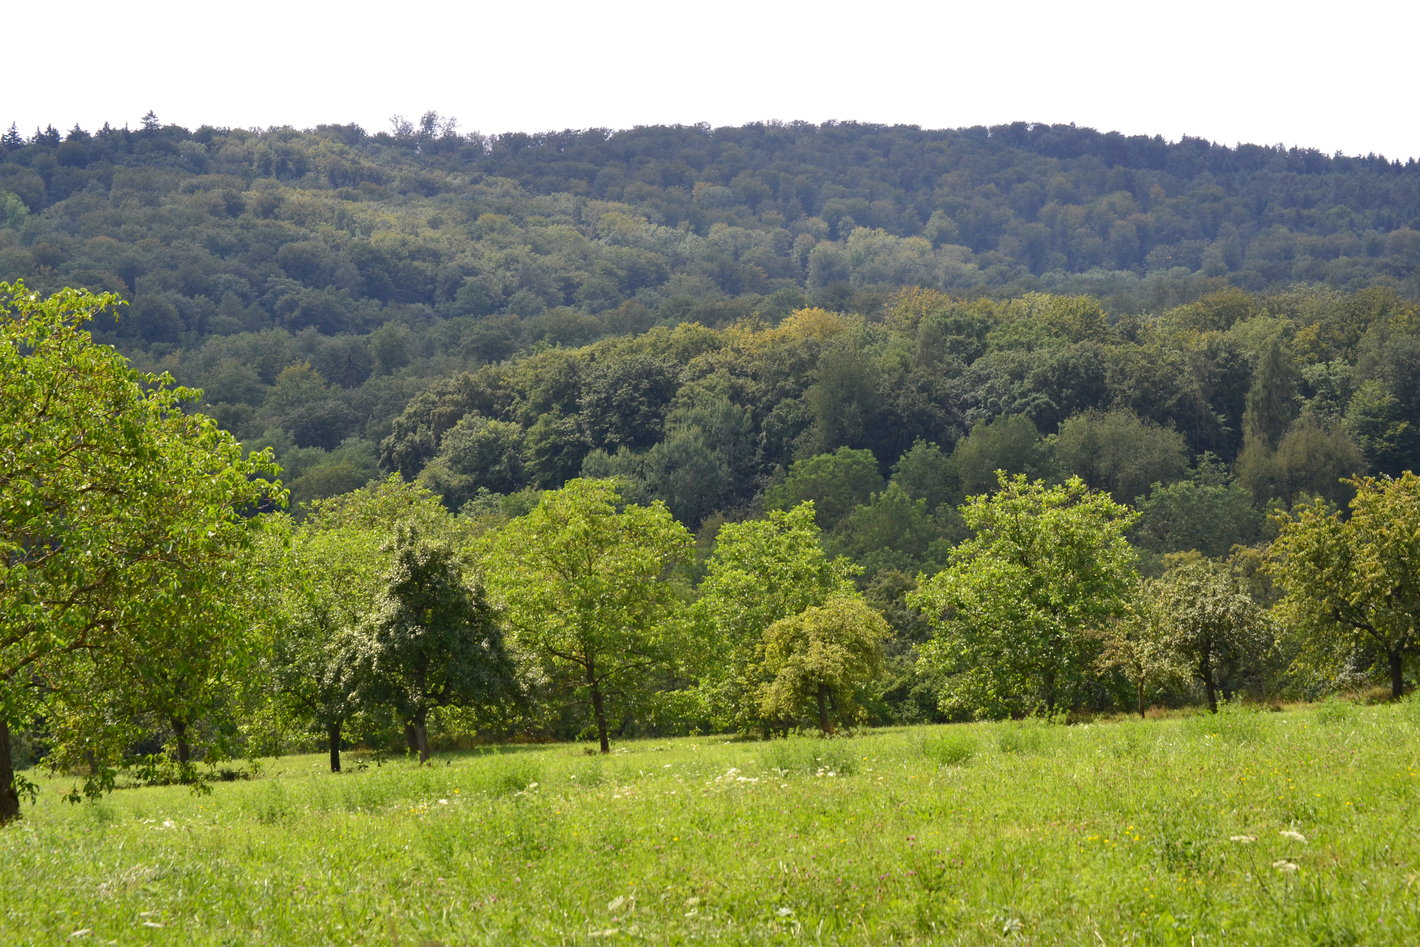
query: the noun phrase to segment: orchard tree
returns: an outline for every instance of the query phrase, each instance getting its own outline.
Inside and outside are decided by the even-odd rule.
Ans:
[[[974,535],[952,550],[947,568],[922,582],[907,600],[926,614],[935,627],[934,637],[922,647],[922,659],[947,680],[942,706],[980,716],[1010,715],[1072,707],[1082,698],[1098,648],[1093,632],[1120,615],[1137,581],[1135,555],[1124,534],[1137,515],[1107,495],[1090,491],[1078,477],[1056,486],[1000,472],[997,492],[970,497],[960,512]]]
[[[299,527],[268,531],[269,544],[280,547],[267,552],[279,579],[268,624],[271,632],[266,643],[266,673],[280,720],[314,728],[326,738],[331,772],[340,772],[342,733],[347,721],[361,710],[357,631],[377,591],[375,576],[379,559],[369,533],[349,528],[315,528],[309,519]]]
[[[423,538],[414,527],[399,526],[391,544],[393,560],[360,640],[362,660],[369,663],[366,685],[373,696],[391,704],[411,729],[421,764],[430,757],[427,730],[429,714],[434,708],[452,706],[496,707],[514,697],[513,666],[503,644],[502,628],[479,582],[466,577],[454,550]]]
[[[1142,720],[1146,715],[1148,690],[1187,679],[1188,669],[1166,634],[1164,616],[1152,591],[1154,580],[1144,580],[1121,612],[1098,629],[1096,633],[1101,646],[1095,665],[1102,671],[1116,671],[1122,674],[1134,688],[1136,710]]]
[[[488,537],[487,579],[506,616],[515,650],[537,662],[548,682],[583,689],[589,701],[601,751],[608,753],[611,710],[629,708],[642,696],[650,673],[674,666],[683,656],[684,644],[675,633],[678,625],[668,620],[683,597],[675,573],[688,559],[693,540],[660,502],[645,506],[623,503],[612,480],[575,479],[559,490],[544,492],[536,508]]]
[[[19,794],[11,761],[10,729],[44,717],[58,746],[79,748],[94,765],[84,788],[94,794],[112,785],[113,766],[133,734],[121,721],[103,721],[83,708],[115,699],[128,703],[146,687],[154,669],[205,680],[221,677],[208,646],[232,631],[241,609],[232,566],[249,540],[247,513],[284,500],[267,453],[243,458],[241,446],[210,419],[183,408],[198,393],[175,386],[169,376],[138,373],[111,348],[95,344],[83,325],[118,300],[69,289],[44,299],[18,283],[0,285],[0,823],[19,816]]]
[[[855,569],[845,559],[831,559],[824,550],[813,503],[805,502],[785,511],[772,511],[765,518],[722,526],[710,557],[691,616],[699,646],[696,661],[700,669],[700,689],[707,715],[715,725],[747,729],[763,722],[757,697],[763,684],[763,642],[770,625],[825,603],[831,597],[852,595]]]
[[[1212,561],[1195,552],[1167,557],[1169,566],[1161,580],[1149,583],[1150,608],[1169,648],[1189,667],[1192,675],[1203,685],[1210,712],[1217,712],[1220,685],[1227,697],[1233,681],[1251,664],[1255,665],[1270,651],[1273,639],[1271,625],[1265,613],[1226,564]]]
[[[767,719],[798,720],[807,708],[813,707],[818,725],[823,734],[833,734],[836,720],[849,722],[859,714],[858,692],[881,678],[884,672],[884,644],[892,632],[886,620],[856,595],[833,595],[822,606],[812,606],[793,616],[778,620],[764,632],[762,674],[768,680],[760,688],[760,711]]]
[[[348,721],[366,709],[370,663],[364,631],[373,607],[387,587],[386,578],[394,564],[394,547],[389,543],[399,526],[411,526],[449,546],[465,539],[463,528],[430,491],[406,482],[397,474],[348,493],[311,503],[307,517],[298,524],[287,523],[284,531],[272,530],[272,541],[282,547],[270,555],[280,576],[266,649],[269,681],[282,719],[311,726],[326,737],[332,772],[339,772],[342,733]],[[418,741],[410,730],[410,752],[419,752]]]
[[[1272,545],[1268,570],[1284,591],[1276,610],[1280,618],[1304,635],[1302,656],[1318,670],[1334,671],[1340,664],[1379,659],[1386,666],[1394,699],[1404,695],[1405,658],[1420,652],[1420,476],[1408,471],[1397,477],[1363,477],[1346,481],[1355,491],[1347,517],[1319,498],[1278,518],[1279,535]]]

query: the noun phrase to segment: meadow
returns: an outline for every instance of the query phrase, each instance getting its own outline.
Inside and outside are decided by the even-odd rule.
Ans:
[[[241,944],[537,944],[689,943],[1420,944],[1420,723],[1420,702],[1374,707],[1337,702],[1281,712],[1229,708],[1220,714],[1062,726],[1032,721],[879,730],[828,740],[805,736],[760,743],[711,737],[625,742],[604,758],[579,745],[492,748],[436,757],[430,764],[351,757],[351,772],[332,776],[322,755],[266,760],[254,779],[217,784],[204,796],[179,787],[125,788],[97,802],[71,805],[61,799],[68,782],[46,778],[22,822],[0,832],[0,943]]]

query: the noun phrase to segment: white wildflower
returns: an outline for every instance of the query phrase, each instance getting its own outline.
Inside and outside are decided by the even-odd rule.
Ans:
[[[1299,870],[1299,865],[1285,859],[1280,859],[1271,864],[1274,868],[1284,872],[1295,872]]]
[[[1251,843],[1256,841],[1256,837],[1251,835],[1234,835],[1230,837],[1230,841],[1244,844]]]
[[[1281,830],[1278,834],[1282,837],[1303,844],[1307,843],[1305,836],[1298,832],[1293,830]]]

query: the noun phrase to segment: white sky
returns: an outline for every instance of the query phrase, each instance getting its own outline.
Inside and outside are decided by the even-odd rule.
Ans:
[[[1312,0],[1203,0],[1181,5],[1137,0],[1023,0],[1019,2],[731,0],[695,4],[650,0],[366,3],[360,0],[206,2],[53,0],[7,8],[0,129],[14,122],[26,137],[38,127],[135,127],[150,108],[167,124],[260,127],[355,122],[370,131],[387,130],[396,112],[413,120],[429,109],[458,119],[460,131],[497,132],[704,122],[719,126],[767,120],[851,120],[945,128],[1016,121],[1069,122],[1108,131],[1305,147],[1402,159],[1420,156],[1420,125],[1414,121],[1414,46],[1420,11],[1414,0],[1321,5]]]

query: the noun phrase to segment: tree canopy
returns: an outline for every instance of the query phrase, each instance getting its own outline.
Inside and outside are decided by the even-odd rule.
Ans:
[[[998,492],[970,497],[961,512],[973,535],[952,550],[947,568],[922,582],[907,600],[926,613],[934,626],[934,637],[922,649],[923,658],[949,679],[941,700],[952,708],[972,715],[1068,710],[1082,700],[1098,642],[1090,633],[1120,614],[1137,581],[1134,554],[1124,534],[1137,515],[1105,494],[1090,491],[1078,477],[1057,485],[1001,473]]]
[[[1333,674],[1349,665],[1383,662],[1394,698],[1403,695],[1406,658],[1420,651],[1420,476],[1408,471],[1398,477],[1358,478],[1350,482],[1356,491],[1347,517],[1319,497],[1279,517],[1279,534],[1272,546],[1268,568],[1284,592],[1278,612],[1308,633],[1305,646],[1315,668]]]
[[[57,729],[55,740],[82,743],[92,762],[89,789],[101,788],[111,777],[111,762],[133,734],[121,716],[111,727],[84,709],[112,694],[142,691],[164,702],[174,723],[199,710],[210,689],[157,692],[159,671],[169,681],[207,681],[213,641],[231,629],[239,599],[234,589],[234,559],[249,542],[247,514],[284,498],[267,455],[244,457],[240,445],[210,419],[184,409],[195,393],[175,386],[168,376],[139,373],[110,348],[96,344],[83,326],[116,300],[73,290],[44,298],[21,284],[0,285],[0,615],[0,821],[17,815],[18,803],[10,761],[9,728],[44,714],[56,721],[75,720],[80,731]]]
[[[601,752],[609,752],[611,725],[646,696],[646,681],[653,672],[672,666],[681,657],[676,624],[668,620],[681,595],[675,570],[689,557],[691,536],[660,503],[645,507],[623,503],[613,482],[579,478],[542,495],[535,509],[492,533],[487,539],[489,585],[507,615],[513,647],[533,661],[542,684],[554,683],[586,693]]]

